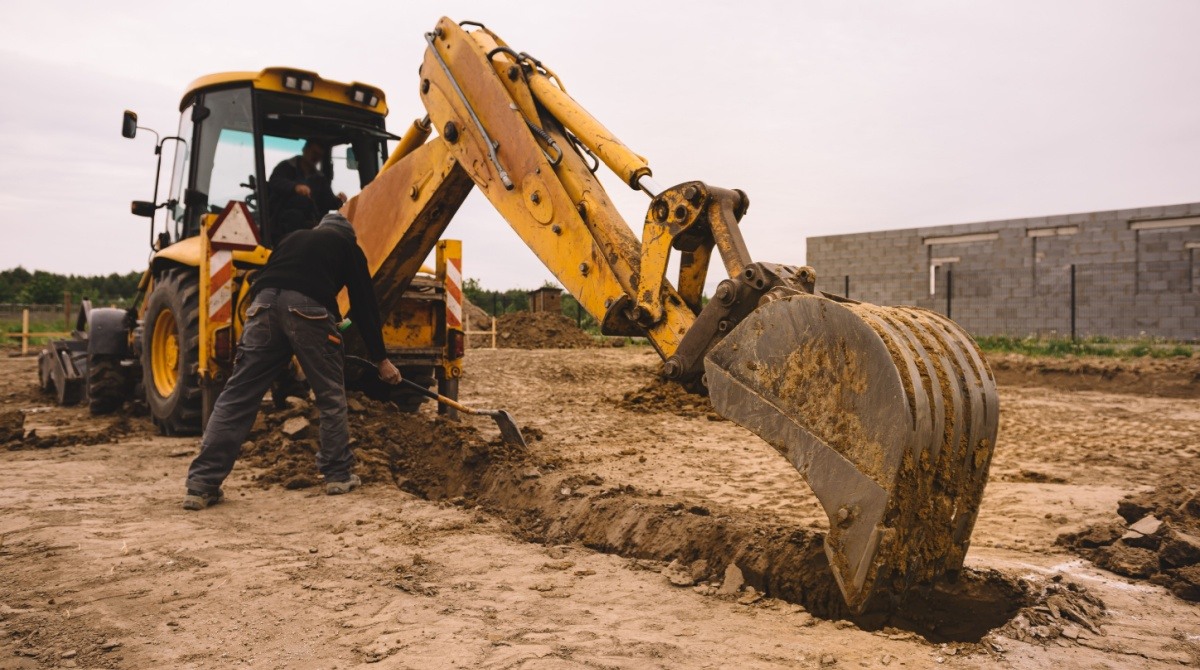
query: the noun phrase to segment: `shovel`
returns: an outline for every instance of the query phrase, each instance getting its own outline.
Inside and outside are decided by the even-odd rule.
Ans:
[[[407,379],[401,379],[400,384],[415,392],[466,414],[492,417],[500,431],[502,440],[506,443],[523,448],[529,448],[511,414],[504,410],[472,409]],[[380,389],[389,385],[378,378],[375,365],[364,359],[348,355],[345,360],[357,369],[357,374],[347,374],[347,386],[364,391],[369,397],[382,399]]]

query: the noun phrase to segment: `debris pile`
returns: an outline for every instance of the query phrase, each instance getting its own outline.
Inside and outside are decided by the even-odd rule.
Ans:
[[[1183,600],[1200,601],[1200,487],[1177,476],[1151,491],[1131,494],[1120,501],[1117,512],[1124,521],[1093,525],[1081,531],[1060,536],[1058,542],[1102,568],[1130,578],[1145,579],[1165,587]]]
[[[393,483],[404,489],[429,495],[429,491],[451,488],[472,478],[482,465],[502,459],[508,460],[522,457],[497,439],[490,442],[475,428],[434,415],[400,412],[391,403],[374,401],[360,395],[351,398],[348,403],[354,416],[350,422],[350,443],[358,461],[355,471],[365,483]],[[320,485],[323,481],[315,463],[320,441],[316,408],[306,400],[288,399],[289,407],[281,411],[270,411],[267,404],[243,449],[244,463],[260,469],[253,478],[264,487],[277,484],[291,490]],[[540,431],[525,430],[526,440],[540,439]]]
[[[502,315],[497,318],[497,346],[501,348],[536,349],[551,348],[568,349],[597,347],[597,341],[578,327],[576,323],[563,315],[549,312],[516,312]]]
[[[1048,643],[1063,638],[1072,642],[1091,637],[1104,635],[1100,623],[1107,613],[1105,605],[1102,601],[1077,584],[1063,581],[1061,575],[1056,575],[1045,583],[1035,584],[1027,580],[1022,580],[1021,585],[1025,588],[1029,604],[1019,610],[1011,620],[992,634],[1026,642]],[[993,640],[992,647],[998,647]]]

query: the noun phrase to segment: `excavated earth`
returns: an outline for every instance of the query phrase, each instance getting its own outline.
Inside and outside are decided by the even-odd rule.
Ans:
[[[501,348],[532,349],[554,348],[563,349],[590,348],[598,346],[597,340],[579,328],[576,323],[562,314],[547,312],[533,312],[524,311],[499,315],[496,320],[497,338],[497,346]],[[476,336],[490,340],[490,336]]]
[[[1179,597],[1194,602],[1200,601],[1200,481],[1193,476],[1167,474],[1158,486],[1126,495],[1118,504],[1116,511],[1121,521],[1096,524],[1079,531],[1060,535],[1059,542],[1104,568],[1121,575],[1162,585]]]
[[[356,667],[745,667],[1170,667],[1200,663],[1200,608],[1154,582],[1121,576],[1071,555],[1055,538],[1087,535],[1099,524],[1159,520],[1158,562],[1181,560],[1172,538],[1188,532],[1197,471],[1200,394],[1179,398],[1002,386],[1002,429],[967,568],[957,581],[918,592],[900,607],[879,603],[863,616],[847,617],[820,549],[827,522],[804,482],[773,450],[730,421],[715,421],[705,398],[653,379],[658,356],[643,348],[471,352],[461,398],[472,405],[510,409],[524,429],[528,450],[502,444],[490,419],[448,422],[427,406],[418,415],[397,415],[390,406],[358,397],[351,399],[351,428],[365,487],[349,496],[323,497],[313,463],[318,431],[311,404],[293,398],[286,410],[265,409],[226,488],[229,501],[198,514],[178,509],[181,483],[197,439],[157,437],[133,408],[118,417],[90,418],[82,408],[55,408],[35,391],[31,359],[0,359],[0,558],[6,569],[0,592],[0,667]]]

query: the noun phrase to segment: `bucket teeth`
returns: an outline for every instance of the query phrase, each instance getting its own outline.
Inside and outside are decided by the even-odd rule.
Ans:
[[[961,568],[984,488],[998,424],[998,402],[994,378],[971,338],[951,320],[924,309],[837,302],[805,294],[767,303],[748,316],[705,359],[710,395],[717,412],[755,432],[785,456],[807,480],[831,521],[824,548],[850,610],[860,613],[876,598],[895,602],[914,587],[955,573]]]

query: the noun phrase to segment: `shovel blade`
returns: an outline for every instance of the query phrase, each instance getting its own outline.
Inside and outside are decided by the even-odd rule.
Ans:
[[[528,446],[520,430],[516,424],[514,417],[507,410],[489,410],[485,412],[492,417],[500,431],[502,439],[505,443],[527,449]]]
[[[971,338],[949,319],[924,309],[837,302],[820,296],[801,295],[770,302],[755,310],[706,356],[705,367],[711,399],[717,412],[755,432],[780,452],[805,477],[830,519],[824,549],[850,611],[861,614],[875,598],[895,604],[914,588],[953,575],[961,568],[984,488],[998,424],[998,402],[994,378]]]

